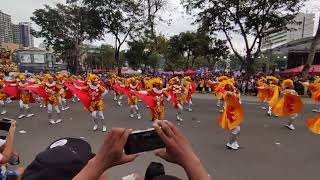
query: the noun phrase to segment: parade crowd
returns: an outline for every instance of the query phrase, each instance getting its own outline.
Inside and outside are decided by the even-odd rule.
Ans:
[[[288,118],[288,122],[285,126],[290,130],[295,130],[294,121],[303,108],[303,102],[296,88],[297,82],[310,91],[312,100],[317,104],[320,100],[320,78],[314,77],[315,81],[307,80],[278,79],[274,76],[266,76],[258,74],[245,80],[241,77],[221,75],[213,75],[205,77],[174,76],[170,77],[163,77],[147,75],[137,76],[118,76],[114,74],[89,74],[85,76],[71,74],[66,72],[53,74],[36,74],[12,72],[6,74],[0,74],[0,95],[1,115],[5,115],[7,111],[6,104],[18,100],[19,115],[16,119],[29,118],[37,115],[32,107],[37,106],[46,109],[48,116],[48,125],[52,126],[63,122],[61,111],[73,110],[67,105],[72,102],[81,102],[84,108],[92,117],[93,131],[100,130],[104,132],[108,130],[104,114],[104,96],[108,93],[112,94],[114,102],[121,108],[129,107],[130,113],[127,117],[141,119],[139,101],[143,101],[150,111],[150,117],[143,117],[154,122],[154,127],[159,135],[166,145],[167,151],[157,151],[157,155],[170,162],[175,163],[183,167],[188,175],[189,179],[211,179],[194,153],[190,144],[183,134],[171,122],[165,121],[165,106],[172,107],[176,112],[176,121],[183,121],[184,111],[188,113],[193,111],[192,95],[197,92],[202,93],[212,93],[218,100],[216,105],[221,114],[217,119],[220,127],[230,132],[230,138],[225,146],[229,149],[237,151],[240,147],[239,139],[240,131],[240,126],[244,119],[244,112],[241,98],[241,94],[256,95],[261,104],[261,108],[266,110],[266,115],[282,118]],[[68,177],[65,179],[107,179],[102,173],[111,167],[133,161],[138,155],[127,155],[123,154],[123,148],[128,136],[132,130],[124,129],[109,129],[99,152],[95,156],[91,151],[91,146],[84,141],[78,139],[63,138],[54,142],[44,151],[38,154],[35,159],[26,169],[20,168],[13,171],[2,171],[3,176],[15,176],[24,179],[49,179],[48,175],[55,174],[52,179],[64,179],[61,177]],[[18,156],[13,147],[13,142],[15,130],[15,121],[12,120],[10,129],[6,139],[2,143],[2,152],[0,158],[0,162],[4,165],[8,163],[13,164],[17,162]],[[320,134],[320,114],[305,121],[307,126],[313,133]],[[73,166],[66,170],[69,174],[55,166],[48,167],[52,160],[60,162],[56,158],[63,155],[60,166],[67,166],[76,159],[82,162],[77,166]],[[72,157],[65,159],[73,148],[81,154],[81,158],[77,157]],[[188,161],[194,162],[197,166],[188,167]],[[320,112],[318,104],[314,112]],[[128,107],[124,105],[126,99]],[[43,173],[37,170],[44,169]],[[86,152],[82,152],[84,147]]]

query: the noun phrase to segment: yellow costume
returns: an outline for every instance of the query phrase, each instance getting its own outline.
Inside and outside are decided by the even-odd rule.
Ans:
[[[306,120],[305,123],[307,127],[308,127],[310,131],[316,134],[320,135],[320,115],[318,115],[316,116]]]
[[[294,86],[292,80],[288,79],[289,80],[284,80],[282,84],[282,88],[285,89],[282,93],[282,98],[272,107],[273,113],[279,116],[291,116],[302,111],[303,105],[303,103],[300,97],[295,91],[290,89],[286,89]]]

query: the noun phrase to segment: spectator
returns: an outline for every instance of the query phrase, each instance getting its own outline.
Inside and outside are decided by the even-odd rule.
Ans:
[[[0,175],[0,179],[6,180],[7,179],[10,177],[11,178],[17,179],[19,180],[21,176],[24,171],[24,168],[19,168],[15,170],[11,171],[7,170],[7,167],[8,163],[13,165],[17,165],[19,162],[19,158],[14,151],[13,142],[14,144],[14,139],[16,128],[16,121],[12,120],[11,123],[11,125],[7,135],[6,140],[1,140],[0,143],[0,151],[1,149],[0,158],[1,170]]]
[[[163,149],[156,152],[156,155],[164,159],[169,162],[177,164],[183,167],[186,172],[188,176],[189,180],[209,180],[210,178],[204,168],[201,162],[195,154],[189,142],[179,129],[178,129],[170,122],[165,122],[161,121],[154,124],[154,128],[155,128],[158,134],[166,145],[166,149]],[[133,155],[125,155],[123,149],[127,139],[132,130],[118,128],[114,128],[107,134],[103,143],[101,146],[99,151],[95,157],[90,160],[87,164],[81,171],[73,180],[94,180],[99,179],[104,172],[110,168],[119,165],[134,161],[138,156],[137,154]]]
[[[247,81],[245,80],[243,80],[241,86],[242,92],[244,96],[246,93],[247,85]]]

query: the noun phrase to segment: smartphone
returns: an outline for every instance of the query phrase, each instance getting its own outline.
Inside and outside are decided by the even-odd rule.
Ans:
[[[6,131],[10,131],[9,130],[11,126],[11,121],[13,120],[6,118],[2,118],[4,119],[0,120],[0,130]]]
[[[124,148],[125,152],[127,155],[134,154],[142,152],[150,151],[163,148],[165,147],[165,145],[162,140],[158,135],[154,129],[152,128],[153,129],[149,129],[141,131],[142,130],[132,132],[129,136],[126,143]]]

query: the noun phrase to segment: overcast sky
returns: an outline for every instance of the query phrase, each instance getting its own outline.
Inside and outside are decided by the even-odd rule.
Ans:
[[[180,0],[169,0],[164,12],[161,12],[162,16],[167,20],[171,19],[171,26],[164,23],[159,23],[157,28],[157,32],[160,32],[168,37],[179,33],[188,30],[193,31],[197,29],[197,25],[190,25],[194,20],[194,18],[186,14],[184,9],[179,5]],[[43,5],[46,4],[53,5],[57,3],[65,3],[66,0],[1,0],[0,6],[0,10],[5,13],[10,14],[12,19],[13,23],[16,23],[25,21],[29,21],[32,14],[35,9],[43,8]],[[304,9],[303,12],[315,12],[320,11],[320,0],[308,0]],[[108,43],[112,45],[114,41],[111,36],[107,35],[104,41],[94,42],[93,44],[99,45],[103,43]],[[234,41],[236,42],[235,45],[237,49],[243,49],[242,44],[240,38],[235,38]],[[35,46],[38,46],[42,41],[42,39],[35,39]],[[317,13],[316,18],[319,18],[319,13]],[[316,22],[315,27],[318,26]],[[318,10],[316,9],[318,6]]]

